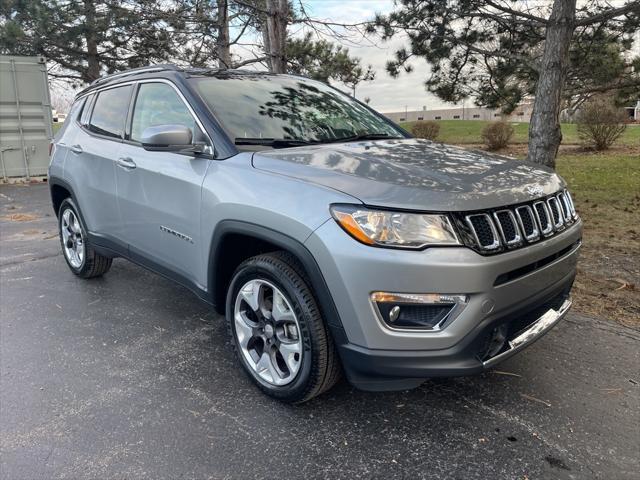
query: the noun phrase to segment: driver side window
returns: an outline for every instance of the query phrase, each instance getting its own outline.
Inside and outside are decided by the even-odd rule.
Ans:
[[[182,100],[173,87],[164,83],[142,83],[139,88],[135,104],[132,120],[130,140],[141,142],[142,135],[145,129],[152,126],[172,124],[183,125],[191,129],[194,142],[198,131],[195,120]]]

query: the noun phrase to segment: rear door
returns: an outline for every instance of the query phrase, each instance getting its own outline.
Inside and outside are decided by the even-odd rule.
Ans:
[[[119,204],[122,215],[122,236],[129,245],[130,255],[142,263],[149,263],[158,271],[168,270],[177,281],[204,288],[200,228],[201,188],[209,163],[208,157],[171,152],[145,151],[140,142],[142,134],[147,127],[168,124],[184,125],[192,129],[193,139],[201,139],[203,135],[191,110],[175,86],[167,81],[158,81],[139,82],[130,122],[129,132],[118,157],[116,171]]]
[[[131,100],[132,85],[123,85],[100,91],[87,100],[80,121],[80,128],[76,128],[75,136],[68,139],[66,147],[69,151],[66,157],[64,167],[65,176],[72,185],[87,228],[92,233],[113,240],[117,240],[117,233],[121,227],[121,223],[116,194],[115,162],[121,148],[129,105]]]

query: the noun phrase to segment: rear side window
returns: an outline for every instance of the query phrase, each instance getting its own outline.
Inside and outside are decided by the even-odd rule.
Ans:
[[[83,109],[80,116],[78,120],[80,124],[84,127],[88,127],[89,119],[91,111],[92,104],[94,99],[94,94],[89,94],[86,98]]]
[[[116,138],[121,138],[123,133],[130,101],[131,85],[113,88],[98,93],[95,101],[93,110],[89,124],[89,130],[95,133]]]
[[[61,138],[68,127],[71,124],[75,121],[79,121],[80,116],[83,110],[84,104],[85,106],[86,96],[75,101],[72,106],[70,111],[61,128],[59,129],[54,138],[57,139]]]
[[[197,133],[195,120],[185,104],[173,87],[164,83],[142,83],[138,91],[133,114],[131,128],[131,140],[140,142],[145,129],[152,126],[171,124],[186,126],[191,129],[193,139]]]

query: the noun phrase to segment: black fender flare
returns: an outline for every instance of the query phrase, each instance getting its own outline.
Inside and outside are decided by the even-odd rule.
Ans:
[[[305,270],[328,325],[331,329],[336,342],[342,344],[341,340],[346,339],[341,319],[323,275],[318,264],[312,254],[303,243],[281,232],[259,225],[248,222],[233,220],[222,220],[215,228],[210,248],[208,268],[208,289],[215,303],[217,289],[216,266],[223,253],[219,247],[228,234],[239,234],[244,235],[268,242],[294,255],[300,262]]]
[[[72,199],[77,202],[77,198],[74,191],[73,187],[66,181],[56,176],[49,176],[48,181],[50,194],[52,202],[52,208],[54,203],[53,192],[53,187],[58,186],[62,187],[69,192]],[[54,212],[57,218],[58,213],[54,207]],[[82,213],[78,212],[80,215]]]

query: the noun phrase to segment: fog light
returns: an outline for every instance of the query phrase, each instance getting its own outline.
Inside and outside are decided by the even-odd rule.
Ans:
[[[425,294],[410,294],[379,292],[371,293],[371,299],[381,320],[391,328],[402,329],[412,329],[435,330],[440,329],[458,305],[466,303],[467,299],[465,295]]]

